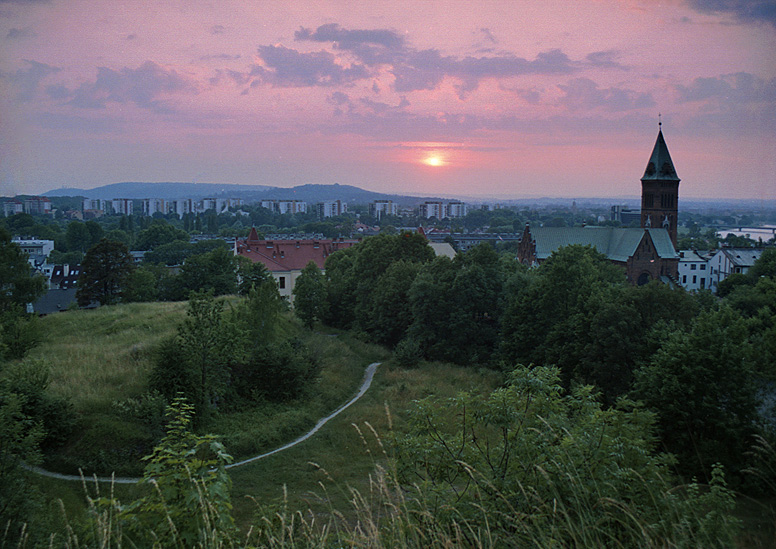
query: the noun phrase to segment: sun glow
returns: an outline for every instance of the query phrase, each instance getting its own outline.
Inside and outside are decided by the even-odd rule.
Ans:
[[[422,162],[429,166],[436,167],[443,166],[444,162],[440,156],[439,156],[434,155],[426,157]]]

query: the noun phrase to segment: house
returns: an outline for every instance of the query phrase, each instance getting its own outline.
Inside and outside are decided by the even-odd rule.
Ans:
[[[668,283],[678,281],[679,255],[676,251],[678,208],[678,188],[680,180],[677,175],[659,124],[658,136],[642,178],[641,228],[583,227],[525,227],[518,249],[518,260],[527,265],[540,264],[556,250],[564,246],[575,244],[592,246],[614,263],[623,267],[628,281],[633,284],[643,285],[652,280],[661,280]]]
[[[758,248],[722,248],[715,253],[708,261],[710,284],[711,290],[716,293],[720,282],[732,274],[746,274],[748,271],[761,256],[763,250]]]
[[[323,269],[326,258],[336,251],[350,247],[358,243],[358,240],[332,239],[260,239],[254,226],[245,240],[235,239],[234,253],[248,258],[255,263],[260,262],[270,271],[276,282],[281,296],[293,301],[293,290],[296,280],[305,266],[312,260],[319,268]]]
[[[708,268],[708,259],[702,254],[694,250],[683,250],[679,252],[680,257],[679,262],[679,282],[687,291],[694,291],[712,288],[710,272]]]

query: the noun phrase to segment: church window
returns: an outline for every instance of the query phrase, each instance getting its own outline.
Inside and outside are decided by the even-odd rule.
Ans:
[[[650,279],[650,277],[649,273],[643,272],[639,277],[637,283],[640,287],[648,283]]]
[[[654,197],[652,193],[646,193],[644,196],[644,205],[647,207],[653,207],[654,203]]]

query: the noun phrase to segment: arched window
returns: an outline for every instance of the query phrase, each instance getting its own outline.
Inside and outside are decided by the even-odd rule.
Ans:
[[[650,281],[650,274],[646,272],[643,272],[639,277],[637,281],[637,286],[642,286],[646,284]]]

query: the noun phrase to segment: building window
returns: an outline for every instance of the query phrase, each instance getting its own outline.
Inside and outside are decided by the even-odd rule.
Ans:
[[[693,275],[692,282],[694,284],[698,283],[696,282],[697,276],[695,275]]]
[[[686,284],[687,280],[687,275],[683,275],[683,278],[682,283],[685,284]]]
[[[700,266],[700,270],[706,270],[706,264],[701,264]]]
[[[691,264],[690,269],[692,270],[696,270],[697,267],[696,264]]]
[[[280,290],[281,289],[285,289],[285,277],[279,277],[278,281]]]
[[[700,288],[703,289],[705,288],[705,278],[701,278],[700,281]]]

